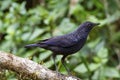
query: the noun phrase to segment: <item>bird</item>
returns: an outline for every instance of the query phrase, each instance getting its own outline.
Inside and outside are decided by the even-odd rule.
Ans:
[[[87,37],[89,33],[92,29],[93,27],[98,25],[101,23],[94,23],[89,21],[85,21],[87,22],[82,23],[76,30],[70,33],[64,35],[52,37],[44,40],[39,40],[41,41],[31,44],[29,44],[25,46],[26,48],[37,47],[44,48],[44,49],[52,51],[52,55],[55,67],[57,72],[58,72],[58,68],[57,67],[56,62],[55,60],[57,55],[63,55],[62,59],[61,57],[61,62],[68,73],[69,74],[70,72],[67,66],[66,67],[65,59],[67,56],[75,53],[79,51],[84,45],[87,39]]]

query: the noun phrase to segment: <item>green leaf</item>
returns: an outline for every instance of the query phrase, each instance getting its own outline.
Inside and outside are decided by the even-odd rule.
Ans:
[[[103,47],[101,48],[100,48],[97,54],[98,57],[103,58],[107,58],[108,56],[108,49]]]
[[[79,65],[73,70],[79,73],[83,73],[87,72],[87,70],[84,64],[81,64]]]
[[[44,51],[46,52],[42,52],[39,57],[40,60],[44,60],[48,58],[52,53],[49,51]]]
[[[120,74],[118,70],[114,68],[110,67],[106,67],[104,73],[105,76],[111,78],[120,78]]]
[[[79,65],[73,70],[79,73],[84,73],[88,72],[86,66],[83,64],[81,64]],[[88,65],[88,66],[90,70],[90,71],[94,71],[95,70],[101,66],[101,64],[99,63],[95,64],[97,63],[92,63]]]
[[[33,40],[42,34],[44,31],[43,29],[39,29],[37,27],[31,35],[29,39],[30,41]]]

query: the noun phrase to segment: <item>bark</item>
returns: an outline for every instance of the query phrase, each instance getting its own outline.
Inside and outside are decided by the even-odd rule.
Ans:
[[[46,68],[41,65],[34,62],[26,58],[21,58],[9,53],[4,52],[0,51],[0,68],[3,69],[11,70],[19,74],[26,79],[28,78],[34,80],[80,80],[79,78],[72,76],[71,76],[60,74],[59,75],[55,72]]]

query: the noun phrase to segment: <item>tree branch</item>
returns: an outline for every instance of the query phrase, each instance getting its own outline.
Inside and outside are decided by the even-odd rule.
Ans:
[[[46,68],[41,65],[34,62],[25,58],[21,58],[9,53],[4,52],[0,51],[0,68],[5,69],[11,70],[15,72],[20,74],[21,75],[27,78],[27,77],[33,80],[79,80],[81,79],[71,76],[69,76],[61,74],[58,75],[57,73]]]

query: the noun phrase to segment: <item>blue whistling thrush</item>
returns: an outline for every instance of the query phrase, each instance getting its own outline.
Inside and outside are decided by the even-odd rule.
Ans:
[[[62,57],[61,61],[63,65],[69,74],[69,71],[65,64],[65,59],[68,55],[73,54],[80,50],[82,48],[86,41],[87,37],[89,33],[93,27],[99,25],[99,23],[95,23],[87,21],[87,22],[82,23],[79,27],[79,28],[75,30],[75,31],[65,35],[53,37],[48,39],[42,40],[39,42],[34,44],[30,44],[25,46],[26,48],[33,47],[38,47],[43,48],[49,50],[50,50],[54,53],[52,55],[53,59],[56,69],[57,73],[58,71],[57,66],[55,60],[56,55],[59,55],[60,54],[64,56]]]

